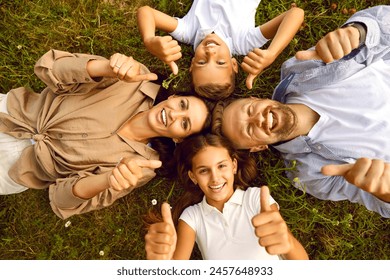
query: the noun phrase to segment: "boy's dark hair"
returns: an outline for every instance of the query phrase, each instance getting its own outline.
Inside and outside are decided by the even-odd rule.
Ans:
[[[235,74],[234,70],[230,78],[230,83],[221,84],[213,83],[203,85],[199,86],[195,86],[192,81],[192,83],[194,91],[200,96],[215,101],[227,98],[228,97],[232,94],[235,88]]]

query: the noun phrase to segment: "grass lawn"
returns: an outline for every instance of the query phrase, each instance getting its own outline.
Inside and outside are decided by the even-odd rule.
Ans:
[[[23,86],[29,87],[38,92],[45,86],[34,76],[33,67],[38,58],[51,48],[75,52],[92,53],[107,57],[116,52],[126,53],[146,65],[154,72],[169,76],[169,68],[153,57],[144,49],[136,24],[136,12],[138,7],[147,4],[174,16],[183,16],[191,5],[191,0],[43,0],[0,0],[0,92],[5,93],[12,88]],[[144,259],[144,233],[141,217],[153,207],[152,200],[163,201],[167,199],[173,203],[180,192],[180,186],[164,178],[155,178],[150,183],[105,209],[61,220],[50,209],[47,190],[29,190],[18,195],[0,196],[0,259]],[[284,176],[285,168],[278,154],[271,150],[258,154],[259,177],[255,185],[269,184],[273,197],[280,203],[281,212],[296,237],[302,242],[312,259],[354,260],[359,259],[390,259],[390,219],[381,218],[378,214],[367,211],[364,207],[345,201],[338,202],[322,201],[296,190]],[[373,5],[384,4],[389,1],[357,1],[353,0],[334,2],[323,0],[295,1],[297,5],[305,10],[305,22],[297,35],[275,63],[261,74],[250,93],[245,87],[245,76],[241,73],[238,78],[236,97],[253,95],[270,97],[280,77],[279,70],[282,62],[299,50],[308,48],[325,34],[343,23],[353,12]],[[166,81],[172,90],[188,90],[188,67],[192,52],[192,47],[183,45],[183,58],[178,63],[180,71],[179,75]],[[288,9],[292,2],[276,0],[263,0],[259,6],[256,21],[260,24]],[[194,252],[193,259],[199,258],[199,252]]]

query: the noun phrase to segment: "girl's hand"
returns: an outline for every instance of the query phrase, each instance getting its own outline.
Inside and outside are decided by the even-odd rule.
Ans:
[[[274,255],[279,255],[286,254],[290,252],[292,248],[292,240],[290,239],[290,235],[289,230],[284,220],[281,216],[278,210],[273,210],[269,204],[270,195],[268,186],[262,186],[260,194],[260,203],[261,209],[259,214],[255,215],[252,219],[252,224],[255,228],[255,234],[259,239],[259,244],[264,247],[269,254]]]
[[[109,61],[109,65],[115,75],[121,80],[128,82],[138,82],[144,80],[157,80],[157,75],[153,73],[141,74],[140,69],[141,71],[141,64],[130,56],[130,57],[120,53],[116,53],[110,57]]]
[[[146,256],[148,260],[171,260],[175,251],[176,247],[177,240],[177,236],[171,213],[170,205],[164,202],[161,207],[163,222],[154,224],[150,226],[148,232],[145,236],[145,246]]]
[[[120,160],[120,161],[110,174],[108,179],[109,181],[109,186],[114,189],[118,191],[126,189],[133,188],[137,187],[139,181],[143,176],[142,168],[149,168],[153,169],[161,167],[162,162],[158,160],[145,160],[129,158],[125,158]]]

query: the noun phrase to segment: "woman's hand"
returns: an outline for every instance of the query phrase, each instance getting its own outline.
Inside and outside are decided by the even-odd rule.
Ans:
[[[138,82],[144,80],[157,80],[157,75],[153,73],[141,74],[141,64],[130,56],[131,57],[119,53],[115,53],[110,57],[109,61],[109,65],[115,75],[121,80],[128,82]]]
[[[142,168],[148,168],[153,169],[161,167],[162,162],[158,160],[146,160],[129,158],[125,158],[120,160],[120,161],[117,165],[112,171],[109,175],[109,186],[114,189],[118,191],[126,189],[133,188],[137,187],[139,181],[143,176]]]

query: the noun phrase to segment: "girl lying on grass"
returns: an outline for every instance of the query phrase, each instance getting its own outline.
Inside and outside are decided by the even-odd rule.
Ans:
[[[240,155],[225,138],[211,134],[203,135],[199,134],[188,138],[178,145],[175,154],[178,165],[177,169],[179,178],[186,191],[175,206],[172,216],[169,203],[163,203],[161,207],[162,221],[151,225],[145,237],[145,247],[147,259],[189,259],[196,242],[204,260],[206,259],[308,259],[308,255],[303,247],[291,233],[279,212],[277,204],[270,195],[268,187],[259,188],[255,187],[248,188],[249,182],[255,178],[257,172],[255,162],[248,154]],[[180,214],[176,231],[175,225]]]

